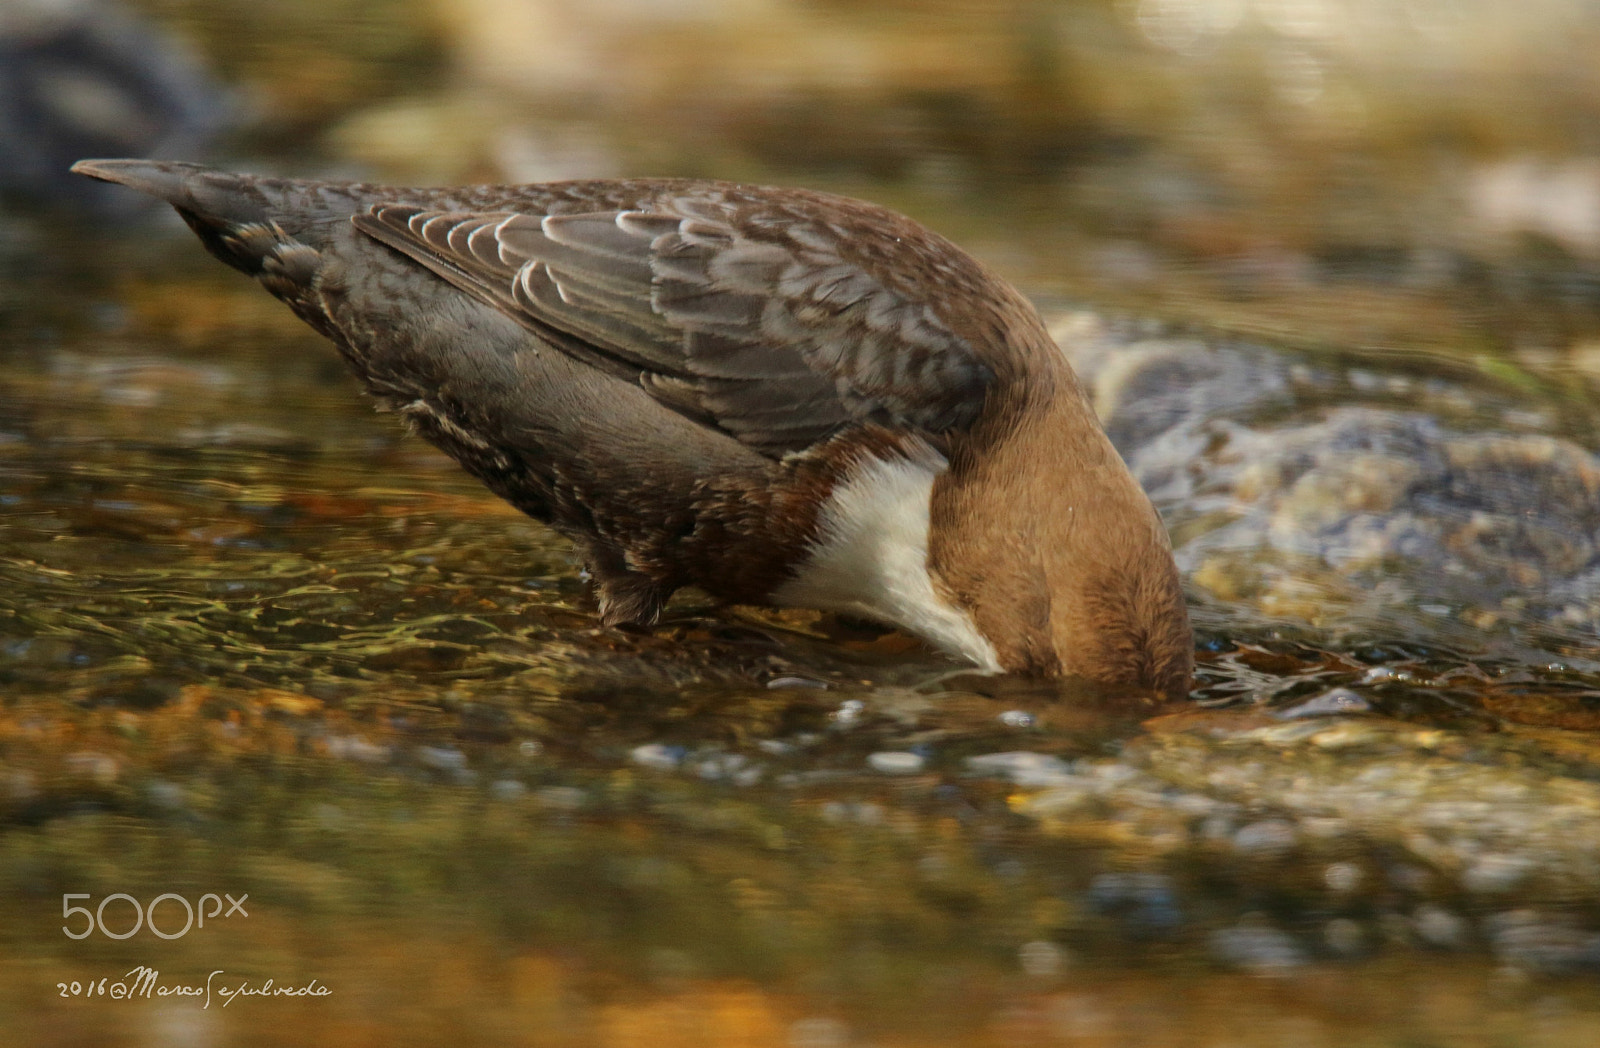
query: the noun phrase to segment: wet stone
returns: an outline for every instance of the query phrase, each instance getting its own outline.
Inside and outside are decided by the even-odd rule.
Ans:
[[[874,753],[868,756],[867,763],[873,770],[886,775],[902,775],[913,774],[922,770],[926,763],[923,757],[915,753],[899,751],[884,751]]]
[[[180,784],[157,779],[146,783],[145,792],[150,801],[160,808],[176,812],[184,809],[189,805],[186,793]]]
[[[1571,927],[1567,922],[1533,910],[1515,910],[1497,914],[1486,920],[1486,931],[1497,958],[1509,965],[1537,972],[1560,973],[1581,969],[1600,970],[1600,935]]]
[[[534,796],[540,805],[548,809],[561,812],[570,812],[584,808],[589,804],[590,798],[582,788],[567,786],[545,786],[534,790]]]
[[[1328,865],[1323,872],[1323,882],[1333,891],[1340,894],[1348,894],[1357,890],[1365,879],[1365,873],[1359,865],[1349,862],[1339,862]]]
[[[797,1020],[787,1029],[787,1048],[846,1048],[851,1042],[850,1030],[842,1021],[824,1017],[813,1017]]]
[[[1534,867],[1532,859],[1525,856],[1502,854],[1489,854],[1476,857],[1461,875],[1462,886],[1471,892],[1482,894],[1506,893],[1513,890],[1527,877]]]
[[[1232,842],[1235,849],[1245,856],[1260,859],[1272,859],[1293,850],[1297,840],[1296,828],[1289,822],[1282,820],[1264,820],[1244,826],[1233,835]]]
[[[467,769],[468,759],[466,754],[454,748],[434,746],[422,746],[416,752],[418,760],[425,765],[440,771],[461,772]]]
[[[807,689],[826,690],[829,686],[827,682],[813,679],[791,676],[775,677],[766,683],[766,687],[771,690],[794,689]]]
[[[1459,949],[1467,944],[1469,925],[1465,918],[1438,905],[1424,904],[1413,912],[1412,919],[1417,937],[1426,944],[1441,949]]]
[[[1361,954],[1368,946],[1368,936],[1361,924],[1354,920],[1346,918],[1337,918],[1328,922],[1323,928],[1323,940],[1328,949],[1339,955],[1349,957]]]
[[[1208,941],[1213,956],[1223,964],[1264,974],[1282,974],[1308,962],[1307,955],[1291,936],[1255,916],[1248,916],[1238,924],[1213,932]]]
[[[388,759],[390,754],[390,747],[374,744],[359,736],[330,736],[324,742],[326,752],[331,756],[369,763],[380,763]]]
[[[1008,710],[998,715],[998,719],[1004,726],[1020,729],[1027,729],[1035,727],[1037,720],[1036,715],[1024,710]]]
[[[1116,918],[1133,934],[1141,936],[1158,936],[1172,933],[1182,924],[1183,918],[1174,884],[1168,876],[1152,873],[1107,873],[1096,876],[1091,883],[1085,901],[1094,912]]]
[[[1051,942],[1038,940],[1023,944],[1018,951],[1018,961],[1023,971],[1034,978],[1045,979],[1059,974],[1067,964],[1067,957],[1062,948]]]
[[[658,743],[639,745],[630,751],[630,759],[635,763],[654,770],[669,771],[676,769],[684,756],[684,748]]]
[[[968,758],[967,768],[977,774],[1004,777],[1021,786],[1063,785],[1073,780],[1074,776],[1067,764],[1057,757],[1024,751],[980,755]]]
[[[1132,335],[1090,314],[1058,320],[1055,331],[1094,391],[1096,406],[1120,451],[1176,531],[1179,566],[1222,601],[1252,601],[1267,615],[1325,625],[1337,612],[1396,616],[1398,607],[1494,629],[1522,620],[1590,633],[1600,624],[1600,457],[1560,434],[1481,432],[1484,413],[1503,414],[1505,396],[1439,382],[1420,400],[1408,390],[1401,405],[1388,385],[1332,362],[1303,363],[1267,347]],[[1315,401],[1301,402],[1294,375],[1298,367],[1317,375]],[[1526,601],[1508,613],[1504,600]],[[1441,626],[1418,624],[1426,634]]]

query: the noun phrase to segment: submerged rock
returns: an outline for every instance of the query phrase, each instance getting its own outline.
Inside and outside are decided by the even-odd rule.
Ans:
[[[1256,919],[1256,915],[1248,915],[1238,925],[1213,932],[1209,941],[1213,957],[1227,965],[1246,969],[1262,974],[1276,974],[1306,963],[1307,957],[1291,936]]]

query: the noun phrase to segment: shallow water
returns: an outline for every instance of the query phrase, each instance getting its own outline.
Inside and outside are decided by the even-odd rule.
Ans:
[[[1367,132],[1343,137],[1335,155],[1370,160],[1365,209],[1317,185],[1293,196],[1293,172],[1315,169],[1328,139],[1240,122],[1239,97],[1217,97],[1171,126],[1131,96],[1109,97],[1092,62],[1083,66],[1075,120],[1059,118],[1066,80],[983,80],[984,61],[949,43],[974,28],[960,4],[864,26],[855,16],[800,13],[801,28],[904,43],[851,97],[810,107],[772,103],[771,83],[720,70],[749,100],[677,84],[637,55],[666,55],[702,30],[676,25],[659,51],[628,51],[638,78],[619,93],[679,146],[639,142],[640,117],[615,100],[519,123],[533,87],[484,49],[494,3],[442,5],[447,32],[431,36],[399,5],[308,5],[274,26],[240,4],[152,3],[263,111],[239,135],[237,166],[400,177],[508,177],[537,165],[630,164],[845,188],[913,211],[1018,279],[1040,302],[1111,432],[1173,529],[1200,637],[1200,678],[1190,704],[1155,706],[971,676],[899,635],[815,615],[714,608],[686,595],[649,634],[599,629],[562,542],[373,413],[325,344],[166,217],[74,219],[35,199],[12,203],[0,228],[0,1030],[8,1044],[1590,1045],[1600,1036],[1600,484],[1591,406],[1600,282],[1578,204],[1497,241],[1478,215],[1439,207],[1454,164],[1491,168],[1499,161],[1442,145],[1434,178],[1383,142],[1400,117],[1373,102],[1394,71],[1340,66],[1338,47],[1311,48],[1334,82],[1367,101]],[[1249,96],[1251,48],[1272,50],[1241,29],[1222,50],[1194,51],[1176,5],[1031,9],[1068,55],[1163,56],[1174,76]],[[145,928],[117,939],[159,895],[248,897],[241,912],[166,939]],[[1531,136],[1586,113],[1580,67],[1524,87]],[[1501,112],[1471,91],[1456,129],[1507,136]],[[1501,141],[1501,154],[1540,146],[1544,170],[1594,162],[1546,141]],[[327,996],[225,998],[240,981],[327,989]],[[1052,119],[972,117],[1020,92]],[[472,138],[484,124],[530,128],[522,152]],[[730,21],[725,46],[769,55],[766,31]],[[1230,127],[1231,184],[1196,128]],[[62,905],[100,906],[103,927],[82,940]],[[159,973],[148,996],[113,999],[141,965]],[[1421,231],[1379,221],[1408,204],[1432,217]],[[1182,49],[1095,36],[1139,27]],[[152,923],[171,936],[184,905],[167,898]],[[959,85],[930,97],[918,84],[947,72]],[[1546,45],[1541,23],[1511,38]]]

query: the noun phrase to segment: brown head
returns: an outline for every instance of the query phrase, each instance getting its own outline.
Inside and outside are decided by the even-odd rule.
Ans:
[[[1182,699],[1190,689],[1193,669],[1193,640],[1180,580],[1166,531],[1150,502],[1108,440],[1070,367],[1040,326],[1020,322],[1017,335],[1029,343],[1018,356],[1027,366],[992,386],[979,424],[951,444],[949,470],[935,487],[931,509],[929,564],[947,598],[967,611],[1006,671],[1083,679],[1099,684],[1152,690],[1169,699]]]

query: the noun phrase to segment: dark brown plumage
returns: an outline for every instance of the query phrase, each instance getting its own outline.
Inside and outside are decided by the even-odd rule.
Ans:
[[[573,539],[592,569],[605,623],[652,623],[672,590],[693,584],[728,602],[804,603],[874,614],[992,669],[1074,676],[1183,694],[1192,668],[1191,638],[1175,567],[1160,522],[1102,433],[1075,377],[1030,305],[1004,282],[939,235],[878,206],[813,192],[672,179],[417,189],[257,178],[173,163],[89,160],[74,169],[169,201],[217,257],[254,277],[336,345],[372,394],[504,498]]]

